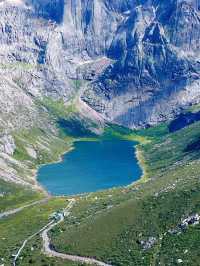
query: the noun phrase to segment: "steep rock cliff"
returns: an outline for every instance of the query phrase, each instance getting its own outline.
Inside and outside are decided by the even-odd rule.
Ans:
[[[16,90],[16,94],[23,93],[27,99],[23,104],[23,108],[31,109],[30,112],[22,112],[35,116],[38,110],[34,100],[46,96],[51,96],[55,98],[62,98],[66,102],[77,96],[77,88],[74,84],[77,79],[85,79],[93,80],[87,89],[81,88],[82,98],[89,106],[104,116],[107,120],[115,122],[131,127],[148,126],[172,117],[187,105],[199,102],[199,70],[200,18],[198,1],[189,0],[169,1],[147,0],[143,1],[117,0],[113,1],[103,0],[64,0],[5,0],[0,2],[0,55],[1,61],[0,72],[11,85],[1,85],[3,91],[6,87]],[[99,68],[95,62],[106,57],[104,67]],[[17,110],[9,115],[20,119],[24,116]],[[11,105],[18,106],[11,97],[9,101]]]
[[[200,81],[199,44],[200,40],[199,36],[200,32],[200,14],[196,6],[193,2],[187,1],[147,1],[143,4],[133,8],[127,18],[123,20],[119,26],[108,53],[116,62],[106,69],[106,70],[84,93],[82,97],[86,102],[96,110],[104,115],[106,119],[134,128],[152,125],[171,118],[183,108],[200,101],[200,96],[199,89]]]

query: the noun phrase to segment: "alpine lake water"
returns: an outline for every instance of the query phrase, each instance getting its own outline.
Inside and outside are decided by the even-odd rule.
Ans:
[[[74,149],[64,155],[62,161],[57,163],[42,166],[38,172],[38,181],[51,195],[72,195],[98,191],[116,187],[128,185],[137,180],[141,177],[142,172],[135,154],[135,147],[136,143],[132,141],[116,140],[104,140],[100,141],[78,141],[74,143]]]

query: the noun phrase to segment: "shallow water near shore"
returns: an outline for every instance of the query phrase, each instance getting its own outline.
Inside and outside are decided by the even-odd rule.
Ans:
[[[38,181],[51,195],[72,195],[108,189],[113,187],[126,186],[137,180],[142,176],[142,172],[135,154],[135,147],[136,143],[132,141],[116,140],[105,140],[101,141],[80,141],[74,143],[74,149],[64,155],[62,161],[57,163],[42,166],[38,172]]]

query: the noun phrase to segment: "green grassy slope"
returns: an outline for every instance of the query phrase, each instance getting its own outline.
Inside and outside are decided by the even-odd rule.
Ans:
[[[68,204],[65,198],[56,198],[52,199],[49,199],[48,202],[42,203],[30,208],[25,209],[19,213],[9,217],[0,220],[0,261],[6,266],[10,266],[12,263],[12,254],[16,254],[17,251],[27,237],[33,234],[49,222],[49,216],[56,210],[60,210]],[[34,238],[33,242],[29,242],[27,246],[26,251],[22,255],[17,263],[20,265],[58,265],[66,265],[73,266],[78,264],[68,263],[70,264],[65,263],[61,260],[56,260],[56,264],[54,259],[49,259],[42,255],[41,248],[41,243],[38,243],[38,237]],[[37,255],[36,259],[31,258],[36,253]]]
[[[34,191],[30,189],[25,189],[24,187],[6,182],[2,180],[0,180],[0,212],[3,212],[12,208],[16,208],[28,203],[41,199],[44,195],[41,193]]]
[[[59,160],[62,154],[72,148],[75,139],[73,130],[70,131],[71,134],[67,134],[68,128],[66,125],[64,131],[58,124],[59,119],[64,119],[66,123],[71,120],[71,115],[76,113],[73,106],[69,107],[65,107],[63,101],[55,101],[46,99],[42,102],[38,103],[40,107],[42,106],[48,109],[47,122],[49,121],[49,126],[34,127],[11,133],[15,140],[16,148],[13,156],[15,160],[20,161],[19,165],[15,164],[13,167],[22,179],[35,183],[33,178],[36,170],[40,165],[52,162]],[[12,256],[19,248],[27,237],[39,230],[49,221],[49,215],[67,205],[65,198],[61,199],[57,198],[51,198],[46,202],[27,208],[22,211],[7,218],[0,219],[0,265],[11,265],[12,261]],[[47,196],[43,191],[35,191],[27,187],[27,188],[6,182],[0,180],[0,212],[17,208],[36,201]],[[41,251],[41,242],[39,237],[35,237],[32,242],[28,243],[27,247],[17,263],[20,265],[61,265],[78,266],[78,263],[65,262],[58,259],[50,259],[45,257]],[[89,131],[85,131],[84,128],[80,128],[81,136],[87,136]],[[80,121],[78,116],[77,124],[78,126]],[[34,151],[33,156],[29,151]],[[28,175],[32,178],[27,179]],[[38,156],[34,157],[34,153]],[[76,127],[74,130],[77,132]]]
[[[200,226],[190,227],[179,235],[168,234],[168,230],[173,229],[180,223],[181,219],[193,213],[200,213],[200,184],[199,180],[200,172],[200,151],[198,147],[200,133],[200,123],[196,123],[175,133],[169,133],[166,124],[140,131],[133,131],[120,127],[111,125],[106,128],[102,138],[120,138],[139,141],[138,148],[138,156],[144,169],[145,177],[140,181],[125,188],[120,188],[94,193],[78,198],[70,216],[58,227],[52,231],[51,235],[55,249],[61,252],[85,256],[90,256],[117,266],[134,265],[138,266],[153,265],[177,265],[179,260],[183,260],[181,265],[198,265],[199,255],[198,247],[200,243],[198,233]],[[66,204],[66,199],[53,198],[48,202],[32,207],[0,221],[0,256],[5,266],[10,265],[12,260],[11,256],[28,236],[38,230],[49,221],[49,215],[54,211],[63,208]],[[74,136],[68,137],[62,129],[58,136],[36,129],[30,131],[16,132],[15,137],[17,149],[14,155],[16,159],[26,162],[33,169],[42,163],[50,162],[58,159],[60,154],[70,148],[74,140]],[[68,262],[53,258],[46,258],[41,251],[41,240],[39,236],[29,242],[18,261],[18,265],[33,265],[37,266],[54,265],[78,266],[79,264]],[[6,195],[0,203],[1,210],[23,205],[26,202],[37,200],[42,195],[7,184],[2,181],[0,187]],[[59,116],[67,118],[67,114],[60,114],[58,105],[46,103],[53,113],[54,123]],[[25,149],[29,144],[41,155],[36,159],[30,158]],[[156,240],[150,249],[144,250],[139,241],[146,241],[153,236]],[[88,136],[86,131],[83,136]]]
[[[73,217],[58,228],[52,232],[53,242],[57,250],[69,253],[95,257],[104,261],[110,262],[114,265],[174,265],[178,264],[178,259],[183,259],[182,265],[195,265],[199,258],[199,253],[197,247],[200,243],[200,239],[196,234],[200,228],[199,225],[189,228],[186,232],[179,235],[172,235],[168,233],[168,230],[175,228],[180,222],[182,218],[186,217],[192,213],[200,212],[200,185],[199,181],[200,169],[200,151],[195,149],[188,152],[188,147],[199,139],[200,123],[196,123],[176,133],[170,134],[162,128],[148,129],[146,133],[142,132],[141,136],[150,140],[139,145],[138,149],[142,152],[146,168],[147,183],[140,182],[133,186],[118,190],[111,190],[106,193],[94,194],[92,198],[80,200],[79,204],[74,211]],[[151,237],[156,237],[156,243],[149,249],[144,251],[139,243],[148,240]],[[97,197],[95,201],[91,199]],[[184,256],[182,252],[186,252]]]

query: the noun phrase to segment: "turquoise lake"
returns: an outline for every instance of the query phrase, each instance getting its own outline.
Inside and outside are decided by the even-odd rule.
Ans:
[[[110,188],[128,185],[137,180],[141,177],[142,172],[135,155],[135,147],[136,143],[131,141],[115,140],[106,140],[104,141],[82,141],[74,143],[74,149],[63,156],[62,162],[46,165],[41,167],[38,172],[38,180],[43,187],[52,195],[73,195],[88,192],[93,192]]]

